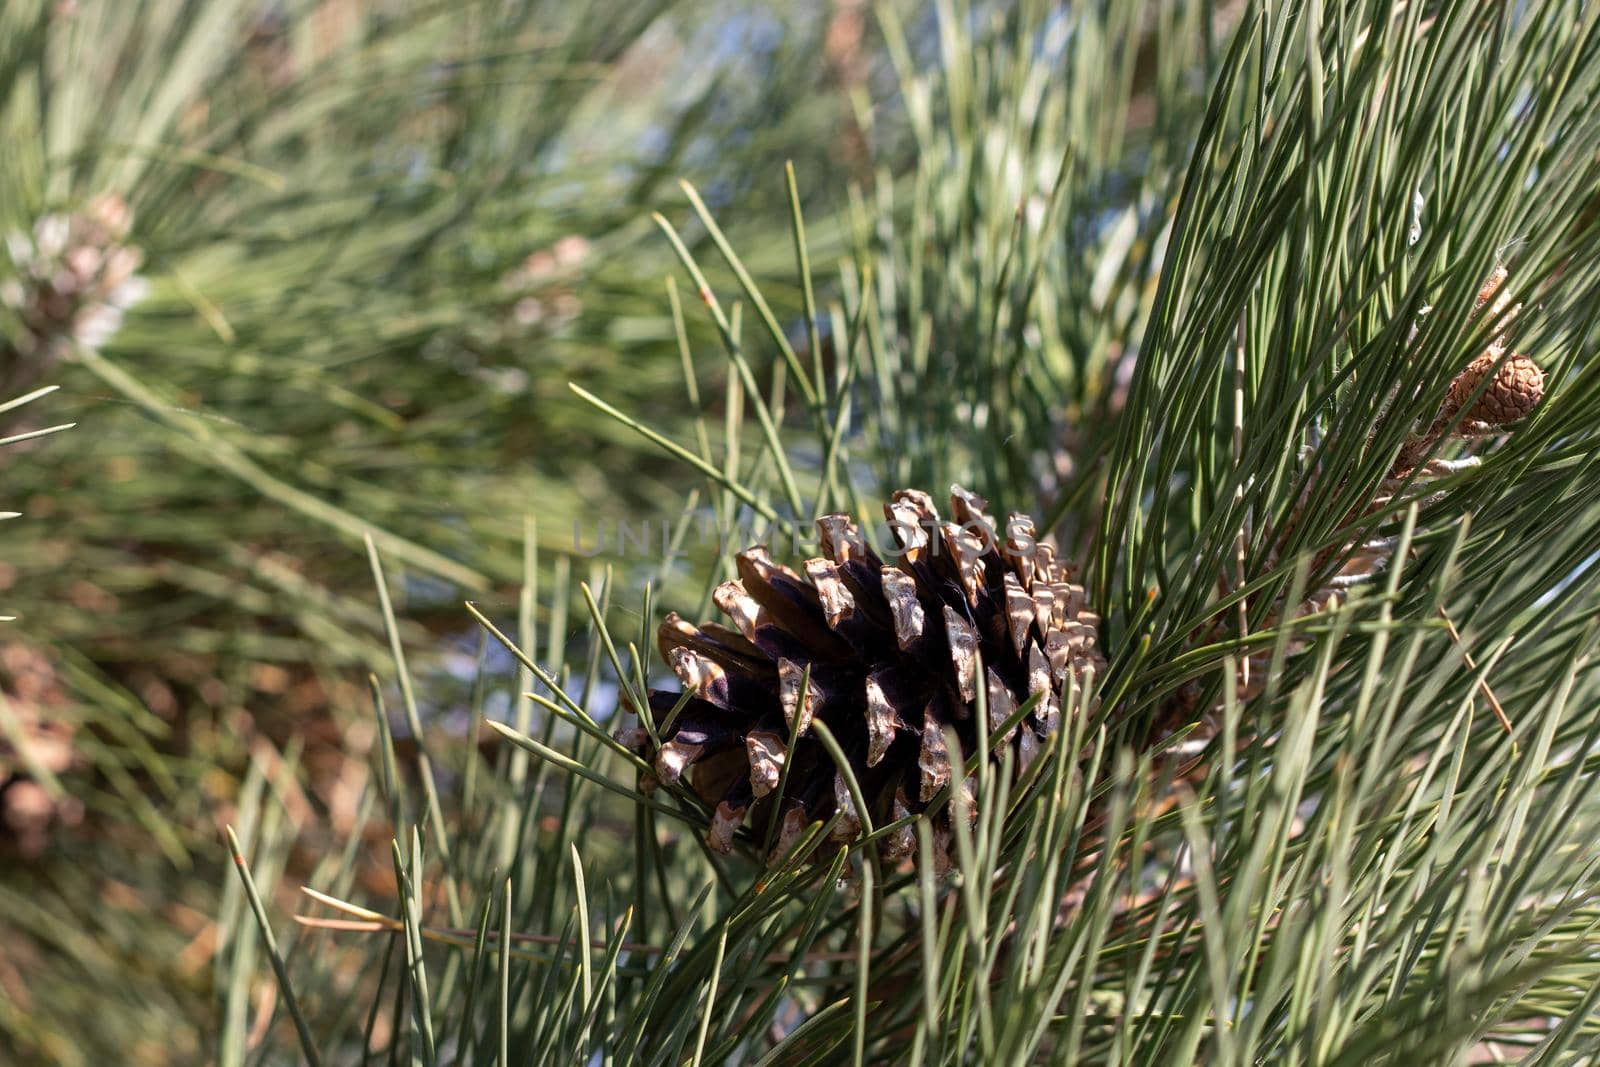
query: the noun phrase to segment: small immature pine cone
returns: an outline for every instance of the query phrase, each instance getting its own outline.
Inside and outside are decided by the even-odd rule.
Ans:
[[[1407,438],[1388,475],[1395,478],[1412,469],[1445,434],[1452,422],[1456,422],[1451,437],[1470,438],[1494,433],[1528,416],[1544,397],[1544,371],[1529,357],[1518,353],[1505,357],[1509,326],[1521,311],[1521,305],[1510,306],[1510,293],[1504,286],[1509,273],[1503,265],[1495,267],[1478,291],[1471,315],[1488,314],[1500,328],[1485,350],[1452,380],[1443,402],[1431,424]],[[1475,401],[1471,397],[1493,370],[1495,376]],[[1464,418],[1456,421],[1470,402]]]
[[[707,842],[725,853],[748,816],[756,828],[767,827],[776,788],[788,765],[775,856],[783,854],[806,825],[841,813],[833,838],[853,841],[864,829],[848,788],[810,724],[823,721],[842,747],[876,828],[924,811],[957,774],[943,729],[953,727],[965,752],[975,752],[977,729],[996,730],[1036,693],[1041,699],[1001,742],[1015,747],[1019,769],[1037,756],[1045,739],[1058,730],[1069,684],[1081,694],[1106,665],[1096,646],[1098,620],[1050,546],[1038,543],[1031,518],[1013,513],[1003,535],[974,494],[952,487],[953,522],[942,522],[926,492],[899,490],[884,509],[901,554],[885,564],[846,515],[830,515],[817,520],[822,556],[804,563],[804,576],[775,562],[761,546],[738,555],[739,579],[719,586],[713,598],[737,629],[709,623],[696,627],[670,614],[658,631],[660,652],[692,696],[661,730],[662,745],[652,752],[643,730],[626,732],[665,783],[686,779],[716,809]],[[881,841],[881,854],[893,863],[912,855],[916,837],[907,825]],[[682,694],[653,690],[649,702],[657,723],[666,721]],[[947,807],[933,825],[940,864],[947,863],[951,829]],[[975,716],[980,685],[986,698],[987,723]]]
[[[1504,360],[1488,386],[1467,411],[1465,422],[1491,428],[1503,427],[1523,419],[1533,411],[1544,396],[1544,372],[1532,359],[1524,355],[1514,354]],[[1459,413],[1501,357],[1501,352],[1489,351],[1480,355],[1451,383],[1440,418],[1447,422]]]

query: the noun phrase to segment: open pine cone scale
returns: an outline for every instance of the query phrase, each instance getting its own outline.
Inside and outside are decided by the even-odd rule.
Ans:
[[[820,719],[839,741],[876,827],[924,811],[953,777],[943,728],[952,727],[969,753],[976,744],[975,711],[981,684],[992,732],[1037,693],[1040,700],[1001,742],[1016,746],[1018,767],[1026,767],[1058,725],[1068,684],[1083,690],[1105,667],[1096,646],[1098,620],[1050,546],[1037,541],[1031,519],[1013,513],[1002,536],[981,498],[953,486],[950,521],[942,520],[927,493],[902,489],[884,508],[899,557],[881,560],[847,515],[817,519],[821,556],[804,562],[803,575],[776,562],[761,545],[737,555],[739,578],[719,586],[713,600],[733,625],[690,624],[671,613],[658,630],[660,653],[690,695],[652,690],[650,708],[661,729],[658,749],[638,730],[632,737],[662,783],[684,779],[716,810],[707,842],[725,853],[748,816],[765,823],[787,764],[782,823],[774,855],[781,855],[809,822],[841,815],[832,836],[845,842],[861,835],[862,823],[845,781],[811,726]],[[879,846],[891,861],[910,855],[916,838],[903,827]],[[949,842],[948,814],[938,814],[934,840],[943,854]]]

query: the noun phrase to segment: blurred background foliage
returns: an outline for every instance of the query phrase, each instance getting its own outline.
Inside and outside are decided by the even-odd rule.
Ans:
[[[829,11],[781,4],[698,2],[511,3],[359,0],[7,0],[0,12],[0,375],[12,395],[46,382],[61,386],[45,418],[87,424],[38,450],[6,454],[7,496],[29,527],[8,543],[0,584],[15,615],[0,666],[13,704],[41,709],[73,738],[63,802],[42,813],[13,787],[0,898],[8,948],[0,965],[0,1058],[10,1062],[209,1062],[213,888],[191,865],[215,848],[218,813],[233,806],[244,767],[298,736],[319,776],[340,773],[343,720],[383,639],[359,535],[369,528],[404,578],[410,640],[466,629],[459,593],[491,594],[522,577],[523,514],[537,509],[545,537],[567,546],[573,527],[662,505],[666,470],[567,399],[566,381],[586,382],[670,422],[683,419],[677,358],[659,286],[672,261],[647,217],[689,175],[717,198],[781,206],[783,160],[817,173],[854,165],[840,138],[850,121],[845,67],[815,60],[828,49]]]

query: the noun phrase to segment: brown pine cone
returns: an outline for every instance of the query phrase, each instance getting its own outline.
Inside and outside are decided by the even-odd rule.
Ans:
[[[1499,428],[1521,420],[1532,412],[1544,396],[1544,372],[1532,359],[1524,355],[1514,354],[1504,360],[1488,386],[1467,411],[1466,423],[1488,428]],[[1441,414],[1441,420],[1448,421],[1458,414],[1501,357],[1501,352],[1491,351],[1480,355],[1452,381]]]
[[[817,520],[822,556],[804,563],[804,576],[773,561],[763,546],[738,555],[739,579],[719,586],[713,598],[735,628],[709,623],[696,627],[671,614],[658,630],[660,653],[692,695],[660,732],[662,745],[653,751],[642,730],[632,733],[663,783],[686,779],[716,811],[707,841],[724,853],[747,818],[764,828],[787,764],[781,827],[774,855],[782,854],[808,823],[841,814],[833,839],[854,840],[863,828],[845,781],[810,726],[820,720],[838,740],[858,781],[874,828],[925,811],[955,775],[943,730],[952,726],[967,753],[975,751],[979,686],[986,697],[989,731],[1006,722],[1035,693],[1041,700],[1000,742],[1015,746],[1019,768],[1035,759],[1045,738],[1057,730],[1068,683],[1083,691],[1106,665],[1096,646],[1098,620],[1051,546],[1038,543],[1031,518],[1014,513],[1001,536],[982,499],[954,486],[950,502],[955,522],[942,522],[928,493],[899,490],[884,509],[900,556],[885,564],[844,514]],[[909,856],[916,840],[908,825],[884,839],[880,850],[891,861]],[[656,722],[666,721],[683,694],[652,690],[649,702]],[[948,813],[938,814],[934,837],[943,853],[949,841]]]

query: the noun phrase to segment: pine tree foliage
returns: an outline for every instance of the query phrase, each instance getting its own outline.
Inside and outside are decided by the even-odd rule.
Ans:
[[[562,518],[596,497],[606,463],[574,464],[597,449],[564,400],[568,377],[646,398],[674,379],[670,359],[655,377],[617,373],[630,338],[671,342],[653,287],[634,280],[655,245],[641,216],[672,169],[703,170],[707,145],[747,118],[716,91],[743,88],[749,67],[705,64],[694,11],[626,3],[579,18],[563,4],[138,2],[125,4],[20,0],[0,15],[0,116],[9,148],[0,162],[0,356],[6,381],[63,384],[75,406],[102,403],[99,434],[119,442],[112,464],[89,439],[57,457],[47,488],[75,551],[16,558],[34,619],[53,636],[136,662],[215,655],[230,640],[254,660],[359,659],[367,649],[351,635],[378,622],[346,596],[365,579],[351,552],[365,529],[417,575],[477,590],[517,577],[520,528],[472,501],[527,495],[496,477],[514,457],[547,466],[542,506]],[[707,67],[668,98],[636,98],[654,65]],[[244,509],[249,521],[217,536],[191,517]],[[85,610],[61,585],[87,581],[101,588],[101,611]],[[764,57],[786,79],[790,53],[770,47]],[[811,122],[797,106],[773,126]],[[114,603],[121,634],[103,633]]]
[[[0,682],[20,721],[42,715],[70,737],[69,767],[56,775],[82,820],[40,844],[7,818],[1,826],[0,1062],[216,1062],[211,1007],[248,959],[214,960],[219,881],[203,875],[221,811],[248,814],[257,774],[292,766],[325,783],[349,722],[339,718],[367,670],[382,663],[386,639],[359,546],[368,531],[407,580],[407,642],[428,674],[445,656],[421,653],[428,627],[467,629],[454,590],[512,589],[521,576],[521,511],[534,491],[548,517],[661,499],[669,465],[593,430],[598,420],[568,402],[568,378],[648,407],[678,380],[670,317],[658,297],[658,276],[672,260],[646,218],[682,172],[747,195],[743,179],[823,143],[813,133],[835,106],[808,62],[817,20],[762,4],[343,0],[5,0],[0,22],[0,397],[58,386],[48,420],[85,425],[35,453],[6,449],[7,502],[32,520],[6,544],[0,601],[14,615],[0,653]],[[3,741],[9,810],[53,783],[45,760],[22,774]],[[228,1001],[222,1062],[239,1062],[247,1046],[247,1000]],[[45,663],[46,700],[19,692],[16,664]],[[6,436],[45,428],[37,404],[6,411]],[[299,826],[324,814],[318,806],[264,816],[266,825]],[[762,138],[736,143],[758,114],[769,121]],[[635,476],[615,495],[607,477],[624,466]]]
[[[1319,1063],[1589,1062],[1598,1055],[1595,648],[1600,486],[1591,469],[1600,404],[1593,353],[1600,275],[1600,9],[1588,4],[1287,0],[1257,4],[940,7],[930,34],[881,14],[920,168],[881,175],[853,200],[854,252],[835,272],[810,254],[797,201],[792,220],[799,300],[769,298],[695,192],[686,219],[658,220],[722,346],[696,344],[676,285],[668,286],[696,411],[702,375],[728,374],[722,408],[682,435],[579,386],[574,395],[706,478],[705,496],[729,528],[762,526],[776,553],[806,517],[839,508],[867,523],[901,481],[969,480],[1002,509],[1033,510],[1082,556],[1108,665],[1092,702],[1068,696],[1060,730],[1022,774],[996,732],[950,748],[974,784],[947,792],[956,869],[939,871],[931,819],[912,817],[824,847],[843,811],[811,824],[771,866],[754,832],[726,858],[703,844],[714,812],[683,782],[645,788],[653,768],[615,737],[663,669],[650,655],[660,603],[607,569],[541,586],[532,537],[517,624],[475,607],[488,647],[510,650],[520,675],[493,762],[424,729],[397,639],[393,673],[415,750],[400,751],[376,686],[381,762],[367,816],[393,838],[391,897],[360,892],[361,833],[327,849],[296,929],[263,907],[285,1049],[298,1030],[308,1060],[357,1061],[361,1048],[425,1062],[785,1063]],[[290,845],[265,776],[239,868],[269,891]],[[248,977],[257,931],[235,910],[233,959]],[[909,828],[916,858],[883,863],[877,842]],[[499,683],[488,671],[469,698],[480,715]],[[699,253],[677,236],[690,224],[709,236]],[[705,588],[734,575],[731,550]]]

